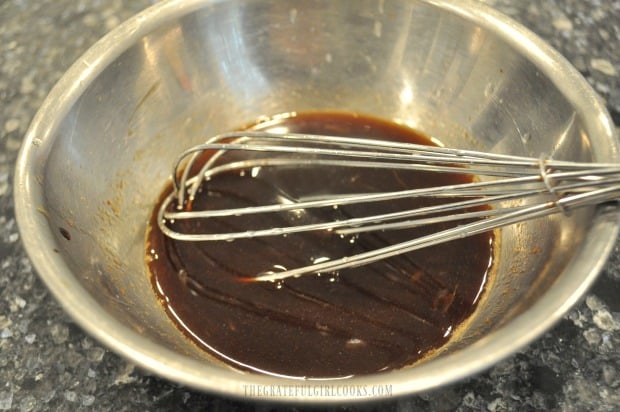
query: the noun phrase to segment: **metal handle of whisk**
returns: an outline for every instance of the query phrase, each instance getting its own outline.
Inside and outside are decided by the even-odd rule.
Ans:
[[[617,200],[620,194],[620,165],[584,162],[559,161],[544,156],[535,158],[362,138],[297,134],[278,134],[263,132],[240,132],[216,136],[205,143],[188,149],[180,156],[173,169],[174,190],[161,205],[158,215],[159,227],[166,236],[179,241],[227,241],[265,236],[277,236],[319,230],[344,235],[364,232],[410,228],[439,223],[469,221],[447,229],[384,247],[353,255],[283,271],[258,274],[253,280],[272,281],[313,273],[330,272],[363,265],[404,253],[557,213],[569,214],[573,209]],[[441,173],[457,173],[474,176],[470,183],[386,192],[324,195],[296,201],[239,208],[208,210],[194,210],[190,207],[202,183],[224,173],[262,167],[276,168],[301,167],[305,165],[411,170]],[[222,233],[184,233],[173,228],[176,221],[206,220],[221,217],[233,217],[394,200],[415,197],[440,197],[444,203],[438,205],[334,221]],[[197,173],[195,164],[206,151],[213,152]]]

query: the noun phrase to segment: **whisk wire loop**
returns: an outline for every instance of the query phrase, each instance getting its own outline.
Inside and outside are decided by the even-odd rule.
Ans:
[[[456,221],[456,226],[400,243],[365,252],[281,272],[258,275],[255,280],[271,281],[312,273],[338,270],[370,263],[396,255],[556,213],[569,214],[571,210],[617,199],[620,193],[620,166],[615,164],[559,161],[545,155],[535,158],[363,138],[298,134],[277,134],[266,132],[234,132],[213,137],[203,144],[188,148],[175,162],[172,175],[174,190],[164,201],[158,213],[159,227],[166,236],[180,241],[229,241],[234,239],[284,235],[310,231],[330,231],[341,236],[364,232],[403,229]],[[202,184],[223,173],[261,168],[287,168],[333,166],[349,168],[412,170],[436,173],[466,174],[476,177],[472,182],[442,186],[373,193],[340,193],[288,200],[284,202],[250,207],[207,210],[192,210],[193,201]],[[178,231],[176,221],[235,217],[377,202],[385,202],[416,197],[442,200],[439,204],[408,210],[380,213],[340,220],[221,233],[187,233]],[[206,154],[210,155],[199,170],[196,166]],[[472,210],[481,206],[489,206],[484,210]]]

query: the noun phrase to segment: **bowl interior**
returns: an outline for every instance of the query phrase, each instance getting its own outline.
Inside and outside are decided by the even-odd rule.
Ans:
[[[151,210],[170,173],[173,160],[184,149],[218,133],[239,128],[265,116],[302,111],[335,110],[366,113],[404,123],[449,146],[537,156],[542,152],[559,159],[610,161],[617,159],[617,146],[599,106],[577,75],[565,67],[564,61],[524,31],[483,7],[465,2],[463,6],[421,1],[360,2],[305,1],[284,8],[280,1],[233,1],[176,2],[160,5],[118,29],[92,49],[59,84],[44,107],[31,127],[21,162],[29,181],[25,197],[31,206],[23,235],[41,276],[83,326],[122,353],[146,367],[165,362],[157,372],[200,388],[243,395],[242,383],[263,379],[233,372],[190,344],[167,318],[152,292],[144,262],[145,229]],[[526,323],[556,320],[592,278],[603,259],[615,232],[615,225],[604,224],[610,217],[591,207],[567,217],[556,216],[502,230],[499,263],[481,305],[464,330],[426,367],[415,367],[380,379],[405,385],[396,389],[404,393],[424,389],[474,371],[523,345],[540,326]],[[497,346],[501,340],[510,346],[476,362],[474,356]],[[444,361],[458,357],[464,362],[460,372],[440,367]],[[423,381],[435,362],[435,381]]]

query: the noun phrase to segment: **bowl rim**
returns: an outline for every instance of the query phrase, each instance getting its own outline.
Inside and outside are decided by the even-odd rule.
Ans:
[[[387,373],[356,377],[343,381],[297,380],[243,373],[197,362],[158,345],[122,324],[104,310],[77,280],[60,254],[53,252],[54,239],[46,217],[39,207],[46,204],[40,178],[48,155],[54,142],[54,132],[73,104],[105,67],[138,40],[167,22],[197,9],[228,0],[169,0],[153,5],[121,24],[88,49],[68,70],[51,90],[33,119],[26,133],[17,159],[14,178],[14,201],[16,218],[24,247],[40,277],[64,309],[81,328],[107,347],[135,364],[164,378],[200,390],[236,398],[281,402],[328,403],[376,400],[422,392],[457,381],[486,369],[530,343],[550,328],[582,297],[600,272],[613,248],[619,227],[617,210],[601,210],[595,217],[580,252],[570,262],[561,281],[561,287],[551,288],[532,306],[506,324],[464,349],[417,366]],[[612,146],[606,156],[616,161],[620,158],[614,125],[608,112],[588,83],[566,59],[527,28],[488,6],[472,0],[454,2],[447,0],[419,0],[467,19],[499,35],[502,39],[525,55],[548,77],[562,79],[554,84],[580,111],[587,124],[607,139]],[[371,388],[390,385],[389,393],[361,395],[343,388]],[[592,265],[592,253],[595,249],[599,254]],[[519,330],[522,334],[505,333],[507,329]],[[587,255],[589,259],[587,263],[578,257]]]

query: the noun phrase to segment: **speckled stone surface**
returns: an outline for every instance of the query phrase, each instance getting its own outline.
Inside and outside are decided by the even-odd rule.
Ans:
[[[14,217],[12,190],[13,171],[19,146],[30,121],[52,86],[73,61],[101,36],[127,18],[153,2],[148,0],[0,0],[0,411],[81,410],[140,410],[157,411],[180,410],[279,410],[285,407],[232,400],[195,392],[147,374],[101,346],[81,331],[64,313],[39,280],[21,245]],[[331,410],[349,410],[353,409],[398,411],[429,410],[526,410],[609,411],[620,410],[620,242],[599,279],[580,304],[570,311],[560,323],[534,343],[484,373],[461,382],[423,395],[396,399],[356,407],[334,406]],[[535,32],[566,56],[586,78],[605,101],[616,125],[620,124],[620,0],[485,0],[485,2],[511,16]]]

